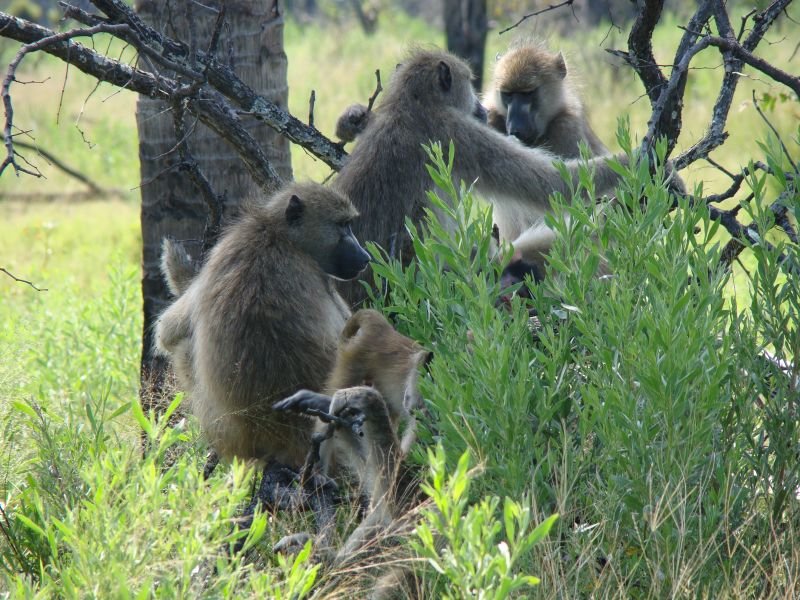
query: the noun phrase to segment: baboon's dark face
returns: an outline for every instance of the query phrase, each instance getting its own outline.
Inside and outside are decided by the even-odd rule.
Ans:
[[[506,130],[509,135],[515,137],[527,145],[532,145],[543,132],[538,131],[535,116],[540,109],[539,104],[539,94],[535,91],[500,91],[502,104],[506,111]]]
[[[306,254],[313,258],[325,273],[340,280],[352,279],[365,269],[371,257],[358,242],[351,229],[351,221],[358,214],[349,201],[340,195],[320,187],[312,192],[312,197],[304,200],[295,194],[291,196],[285,210],[285,216],[289,240]]]
[[[353,234],[350,224],[346,223],[338,226],[338,241],[335,245],[328,261],[321,265],[324,271],[329,275],[341,280],[348,280],[354,278],[365,269],[371,257],[363,248]]]

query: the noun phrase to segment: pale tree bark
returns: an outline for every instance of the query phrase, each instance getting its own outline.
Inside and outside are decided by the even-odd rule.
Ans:
[[[162,241],[166,236],[182,241],[193,257],[199,260],[212,243],[216,229],[206,227],[211,216],[208,197],[212,194],[218,202],[223,223],[235,215],[242,200],[253,194],[263,193],[242,164],[241,158],[231,146],[221,142],[219,136],[186,112],[176,136],[175,106],[140,94],[136,114],[140,141],[141,187],[141,224],[143,243],[143,273],[142,286],[144,319],[141,368],[143,406],[157,409],[165,390],[166,362],[153,354],[153,327],[155,319],[171,300],[160,271],[159,260]],[[140,16],[155,29],[173,38],[186,41],[193,51],[212,51],[219,62],[231,67],[250,88],[282,108],[288,106],[287,61],[283,45],[283,17],[276,1],[240,0],[224,3],[224,26],[219,30],[219,41],[213,41],[218,14],[206,7],[221,9],[223,2],[196,3],[191,0],[137,0],[136,9]],[[262,148],[275,171],[284,180],[291,180],[292,173],[288,140],[259,120],[244,118],[242,124]],[[200,190],[195,173],[203,173],[206,190]],[[187,144],[179,150],[176,146],[183,136]],[[189,169],[191,162],[200,170]]]
[[[475,87],[479,92],[482,88],[485,48],[488,29],[487,12],[487,0],[444,0],[443,5],[447,49],[468,62],[475,76]]]

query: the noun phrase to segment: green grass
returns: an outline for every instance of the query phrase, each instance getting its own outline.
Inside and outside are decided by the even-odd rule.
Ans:
[[[706,270],[718,260],[713,228],[700,213],[682,209],[667,218],[668,199],[661,187],[632,172],[618,209],[602,224],[575,206],[570,223],[555,222],[563,237],[552,260],[561,275],[535,291],[532,303],[544,325],[532,339],[527,308],[517,302],[505,313],[493,307],[499,288],[484,245],[473,255],[474,239],[486,240],[491,218],[475,206],[453,239],[433,222],[417,231],[418,265],[405,273],[388,261],[376,270],[392,283],[393,296],[375,302],[394,315],[401,330],[436,351],[430,374],[421,383],[431,415],[412,460],[436,466],[430,489],[439,511],[425,517],[453,550],[449,555],[424,536],[416,539],[416,552],[433,562],[425,584],[458,597],[460,586],[487,581],[523,586],[542,580],[523,597],[677,597],[793,598],[800,589],[797,386],[758,356],[764,346],[789,361],[800,354],[798,282],[780,272],[774,251],[750,250],[733,277]],[[226,561],[223,551],[236,535],[230,521],[249,492],[250,476],[240,467],[219,470],[208,483],[199,478],[205,451],[192,420],[170,430],[136,413],[141,323],[138,207],[133,198],[82,203],[9,201],[8,194],[77,191],[81,186],[48,167],[46,181],[3,175],[0,187],[0,266],[49,290],[41,293],[0,273],[0,507],[9,518],[0,534],[0,597],[304,597],[313,583],[321,597],[348,574],[311,570],[304,555],[290,562],[270,555],[269,548],[283,534],[309,527],[305,516],[258,519],[247,560]],[[25,64],[25,78],[49,82],[12,87],[19,126],[33,127],[37,141],[105,186],[129,190],[139,184],[133,95],[102,88],[92,95],[80,120],[91,151],[74,124],[93,85],[71,69],[58,124],[56,117],[64,66],[43,57]],[[385,14],[377,35],[368,38],[353,24],[302,27],[290,21],[286,29],[292,112],[305,119],[310,89],[317,93],[316,123],[327,134],[344,106],[370,97],[378,67],[386,84],[409,39],[438,44],[442,36],[425,24]],[[595,129],[614,148],[618,116],[629,113],[633,137],[643,134],[649,110],[635,77],[598,48],[604,28],[573,41],[552,39],[582,75]],[[762,78],[742,81],[729,125],[731,140],[714,155],[730,169],[766,154],[757,144],[767,131],[750,104],[750,90],[769,91]],[[684,146],[703,133],[720,69],[694,71],[686,102]],[[767,112],[794,151],[798,105],[790,100]],[[322,180],[329,169],[294,148],[295,175]],[[669,21],[656,34],[656,55],[666,63],[681,32]],[[591,279],[596,238],[616,273],[612,282]],[[758,52],[791,71],[792,43],[764,44]],[[728,182],[700,164],[685,177],[717,191]],[[548,539],[539,541],[533,527],[555,513],[561,514]],[[466,476],[459,461],[466,450],[478,466]],[[149,430],[149,449],[142,458],[139,433]],[[647,214],[636,209],[642,193],[651,200]],[[773,197],[778,184],[768,180],[763,203]],[[489,57],[506,42],[491,35]],[[437,441],[443,450],[432,460],[425,451]],[[733,288],[736,305],[719,300]],[[796,262],[797,248],[782,246]],[[774,31],[776,42],[793,30]]]

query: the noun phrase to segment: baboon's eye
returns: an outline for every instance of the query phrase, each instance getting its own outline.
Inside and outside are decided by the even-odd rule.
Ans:
[[[537,106],[538,102],[538,96],[535,90],[533,91],[525,92],[520,94],[525,102],[532,107]]]
[[[504,106],[508,106],[511,101],[512,97],[512,93],[508,92],[500,92],[501,100]]]

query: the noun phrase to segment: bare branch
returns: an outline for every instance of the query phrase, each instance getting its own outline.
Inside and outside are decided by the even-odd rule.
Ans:
[[[236,103],[240,108],[239,114],[253,116],[261,121],[296,144],[301,146],[335,170],[340,169],[347,154],[339,145],[330,140],[315,129],[308,126],[264,97],[257,94],[235,74],[232,69],[207,53],[198,51],[194,58],[196,64],[205,66],[209,84]],[[128,23],[137,34],[140,40],[160,56],[177,63],[191,64],[188,58],[189,48],[184,44],[171,40],[146,24],[121,0],[92,0],[92,3],[105,13],[114,22]]]
[[[517,27],[528,19],[550,11],[555,10],[564,6],[572,6],[575,0],[564,0],[564,1],[554,5],[549,5],[545,8],[525,15],[512,25],[498,32],[499,36]],[[573,17],[575,14],[573,8]]]
[[[727,139],[728,135],[724,130],[743,64],[738,57],[729,52],[722,55],[725,65],[725,73],[717,99],[712,110],[712,117],[707,133],[691,147],[675,159],[673,163],[676,169],[682,169],[699,159],[704,158]],[[754,27],[741,46],[745,51],[752,52],[776,18],[780,15],[791,0],[775,0],[771,5],[753,17]],[[714,0],[712,6],[715,21],[721,36],[728,40],[736,39],[727,14],[725,4],[719,0]]]
[[[98,33],[108,33],[115,34],[127,29],[127,25],[115,25],[100,24],[87,29],[74,29],[58,34],[52,32],[47,36],[22,46],[8,67],[6,76],[2,84],[2,97],[5,110],[4,139],[4,144],[6,148],[6,157],[0,165],[0,176],[8,165],[13,167],[17,176],[22,172],[37,177],[41,177],[41,173],[28,170],[18,165],[15,159],[16,154],[14,150],[12,133],[13,121],[13,107],[10,94],[10,87],[15,78],[16,71],[23,58],[29,53],[45,49],[52,45],[66,44],[68,48],[72,45],[71,39],[77,37],[90,37]]]
[[[376,79],[376,87],[371,97],[369,98],[367,108],[367,112],[370,112],[372,110],[374,103],[378,96],[383,90],[381,83],[380,69],[376,69],[375,73]]]
[[[707,203],[718,203],[731,198],[738,192],[742,184],[747,177],[757,170],[761,170],[767,172],[771,172],[771,169],[763,163],[759,162],[753,163],[753,169],[746,167],[738,174],[733,174],[724,169],[714,161],[706,157],[707,161],[730,177],[733,181],[730,187],[725,191],[721,193],[708,196],[703,200]]]
[[[209,209],[209,216],[203,236],[203,248],[204,252],[210,249],[215,243],[221,229],[222,215],[224,204],[224,198],[215,193],[210,182],[201,171],[196,160],[189,150],[188,141],[188,136],[185,125],[186,104],[185,100],[176,99],[173,103],[173,121],[177,143],[176,148],[180,157],[179,169],[186,172],[192,182],[201,194]]]
[[[48,288],[40,288],[35,285],[31,282],[27,280],[19,278],[14,275],[5,268],[0,266],[0,271],[1,271],[17,282],[24,283],[28,285],[38,292],[44,292],[48,291]]]
[[[316,97],[315,90],[312,89],[310,94],[309,101],[309,112],[308,123],[309,127],[314,128],[314,111],[315,101]]]
[[[87,177],[81,173],[71,168],[51,153],[35,144],[17,140],[13,142],[15,146],[34,151],[54,166],[68,175],[79,181],[87,186],[92,194],[100,195],[105,192],[102,188]]]

